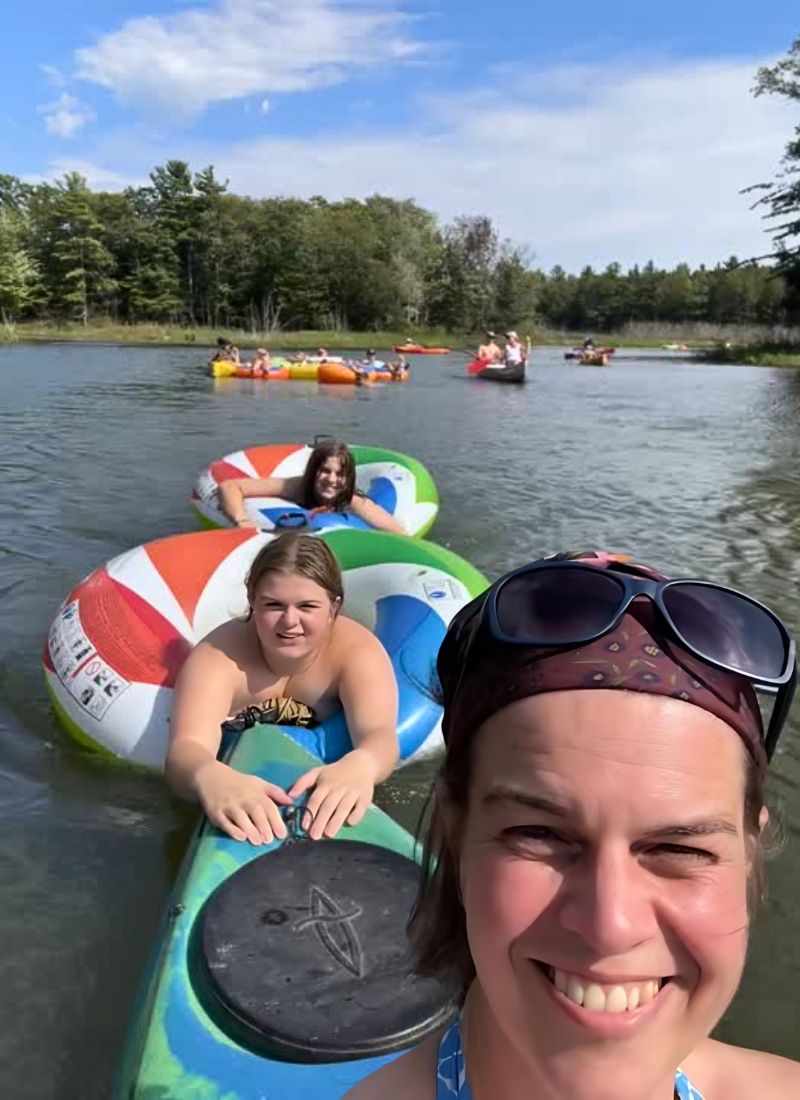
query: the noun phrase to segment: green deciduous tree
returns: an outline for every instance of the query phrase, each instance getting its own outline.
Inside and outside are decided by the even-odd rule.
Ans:
[[[0,205],[0,320],[4,324],[10,324],[26,312],[36,299],[39,281],[39,270],[35,261],[21,244],[21,227],[18,221]]]
[[[243,327],[255,332],[305,328],[404,329],[427,323],[459,331],[509,327],[526,330],[533,323],[586,332],[609,331],[635,321],[785,322],[791,316],[792,274],[777,275],[774,266],[731,259],[714,267],[660,269],[651,262],[624,272],[617,263],[571,275],[557,267],[547,274],[534,268],[531,254],[511,241],[501,242],[491,219],[481,216],[461,217],[446,225],[411,200],[374,195],[364,200],[269,198],[258,200],[230,194],[210,166],[195,173],[185,161],[171,160],[153,169],[148,185],[113,193],[91,190],[75,172],[56,183],[27,184],[10,175],[0,175],[0,308],[7,317],[29,316],[88,319],[103,313],[123,322],[154,321]]]

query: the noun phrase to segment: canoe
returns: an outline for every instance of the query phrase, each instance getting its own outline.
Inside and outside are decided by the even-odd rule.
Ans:
[[[354,445],[350,447],[356,467],[356,488],[400,521],[408,535],[418,538],[430,531],[438,512],[438,492],[428,469],[416,459],[403,453],[369,445]],[[210,528],[231,527],[232,522],[219,507],[219,484],[224,480],[246,478],[294,477],[303,474],[312,450],[311,446],[302,443],[264,445],[232,452],[211,463],[196,479],[191,498],[192,507],[202,526]],[[311,512],[290,501],[267,497],[247,497],[243,503],[248,516],[256,521],[263,530],[272,530],[282,524],[282,517],[295,517],[282,525],[297,524],[313,531],[337,527],[372,530],[366,522],[347,512]]]
[[[448,354],[452,352],[452,348],[438,347],[429,347],[417,344],[394,345],[393,351],[397,353],[414,354],[418,355],[427,354],[437,355]]]
[[[244,579],[258,551],[276,536],[251,529],[205,531],[169,537],[134,548],[98,568],[69,593],[50,628],[43,655],[45,680],[58,719],[77,741],[101,753],[156,770],[162,769],[169,740],[169,718],[177,676],[192,647],[220,624],[248,611]],[[401,762],[427,755],[441,746],[440,709],[428,689],[437,654],[448,624],[459,609],[485,589],[486,578],[461,557],[431,542],[383,532],[334,530],[320,533],[337,558],[343,573],[345,613],[375,633],[389,656],[400,691],[397,731]],[[350,744],[342,713],[321,727],[294,731],[297,738],[317,757],[338,759]]]
[[[286,841],[260,848],[232,840],[205,822],[192,842],[163,921],[159,942],[139,996],[112,1095],[115,1100],[149,1100],[156,1097],[201,1097],[205,1100],[338,1100],[350,1087],[404,1049],[445,1026],[457,1011],[452,990],[434,980],[412,976],[404,927],[416,892],[418,873],[412,836],[373,805],[356,827],[344,827],[335,839],[315,842],[295,833]],[[320,761],[295,741],[293,728],[261,725],[241,734],[227,757],[232,766],[285,787]]]
[[[526,368],[525,363],[511,365],[490,363],[479,369],[474,370],[469,369],[478,365],[477,359],[467,370],[474,377],[488,381],[504,383],[521,384],[525,382],[525,374]]]

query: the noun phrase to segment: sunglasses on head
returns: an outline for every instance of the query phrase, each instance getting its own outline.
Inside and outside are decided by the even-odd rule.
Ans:
[[[703,580],[685,579],[656,580],[573,561],[548,561],[529,564],[501,578],[488,590],[461,656],[462,670],[476,641],[482,634],[499,643],[544,648],[572,647],[590,643],[615,628],[634,599],[643,597],[651,600],[668,632],[685,651],[708,665],[744,677],[756,689],[776,696],[765,740],[767,758],[772,755],[793,698],[796,676],[796,644],[781,620],[763,604],[731,588]]]

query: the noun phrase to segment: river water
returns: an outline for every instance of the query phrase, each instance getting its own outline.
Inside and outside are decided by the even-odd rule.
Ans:
[[[417,359],[409,385],[366,389],[209,379],[196,350],[64,345],[0,347],[0,944],[0,1095],[11,1098],[106,1097],[139,978],[194,816],[170,798],[159,780],[101,760],[79,749],[58,727],[45,698],[39,654],[50,623],[68,589],[97,565],[137,543],[194,528],[188,497],[195,476],[210,460],[243,446],[275,441],[308,441],[321,432],[410,452],[429,466],[440,488],[442,509],[432,535],[491,576],[548,551],[597,546],[625,550],[674,572],[707,576],[745,589],[775,607],[797,631],[800,623],[800,372],[696,364],[680,357],[621,351],[610,369],[579,368],[553,349],[535,353],[531,384],[519,389],[466,378],[463,357]],[[771,867],[771,900],[756,924],[747,978],[719,1034],[736,1042],[800,1058],[796,1013],[800,983],[800,835],[800,723],[795,717],[777,757],[771,793],[783,806],[788,845]],[[430,763],[405,770],[380,791],[381,804],[409,825],[414,824],[430,773]]]

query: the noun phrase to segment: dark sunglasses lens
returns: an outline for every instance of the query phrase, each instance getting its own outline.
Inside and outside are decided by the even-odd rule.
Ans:
[[[287,512],[278,516],[275,522],[275,527],[282,529],[290,529],[301,528],[307,525],[308,522],[306,514],[302,512]]]
[[[699,654],[756,678],[777,679],[785,672],[787,656],[786,640],[777,623],[766,610],[735,594],[720,588],[681,582],[665,589],[663,593],[664,606],[678,631]]]
[[[535,569],[512,578],[501,588],[496,605],[499,628],[510,638],[521,641],[527,640],[556,645],[579,641],[602,633],[615,619],[622,601],[623,587],[621,583],[600,569],[563,567]]]

